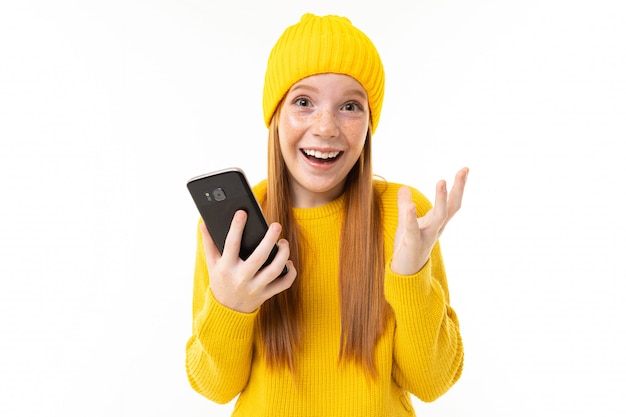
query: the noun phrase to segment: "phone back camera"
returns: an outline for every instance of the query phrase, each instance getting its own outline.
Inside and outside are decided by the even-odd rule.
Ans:
[[[215,201],[222,201],[226,199],[226,195],[223,189],[221,188],[217,188],[212,191],[212,194]]]

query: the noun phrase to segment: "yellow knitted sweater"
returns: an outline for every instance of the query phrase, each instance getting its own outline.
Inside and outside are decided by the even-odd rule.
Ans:
[[[375,350],[375,361],[379,377],[375,380],[369,379],[358,365],[337,362],[340,348],[340,310],[338,294],[339,237],[343,214],[343,197],[323,206],[310,209],[294,209],[294,215],[307,242],[307,251],[302,258],[307,274],[297,278],[301,280],[304,308],[302,346],[296,352],[294,378],[288,370],[269,370],[259,355],[261,339],[255,328],[256,312],[245,314],[228,309],[217,302],[209,289],[209,280],[201,237],[199,231],[193,293],[193,320],[192,333],[186,348],[186,368],[190,384],[196,391],[215,402],[226,403],[238,396],[232,417],[334,417],[356,417],[415,416],[409,392],[424,401],[433,401],[446,392],[460,377],[463,364],[463,348],[456,314],[449,304],[447,282],[439,245],[435,246],[427,264],[415,276],[401,276],[393,273],[389,267],[397,221],[397,194],[400,184],[377,181],[376,185],[382,195],[383,230],[386,261],[385,295],[394,312]],[[431,208],[430,202],[417,190],[412,189],[419,217]],[[259,199],[265,197],[267,186],[264,180],[253,189]]]

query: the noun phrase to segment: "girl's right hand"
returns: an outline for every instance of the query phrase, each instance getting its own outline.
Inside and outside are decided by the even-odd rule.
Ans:
[[[291,287],[297,274],[293,265],[289,258],[290,252],[288,242],[284,239],[279,239],[281,231],[281,224],[275,223],[270,225],[265,236],[259,245],[245,262],[238,256],[243,232],[247,219],[246,211],[240,210],[235,213],[225,242],[223,254],[220,253],[204,223],[200,225],[210,279],[210,288],[216,300],[226,307],[244,313],[252,313],[271,297]],[[261,270],[260,269],[269,256],[275,243],[278,247],[278,251],[273,261]],[[288,270],[287,274],[277,279],[286,264]]]

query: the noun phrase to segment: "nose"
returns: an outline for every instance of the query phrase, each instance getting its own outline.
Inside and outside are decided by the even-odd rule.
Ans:
[[[314,133],[321,137],[330,138],[337,137],[339,134],[339,126],[337,118],[335,112],[330,109],[323,108],[319,110],[316,116],[314,124]]]

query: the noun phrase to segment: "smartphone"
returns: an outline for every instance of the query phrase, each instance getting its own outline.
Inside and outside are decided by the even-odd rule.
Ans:
[[[209,232],[220,252],[223,253],[225,241],[235,212],[239,210],[244,210],[248,217],[243,233],[239,256],[242,260],[246,260],[258,246],[268,230],[268,224],[257,200],[242,169],[234,167],[216,171],[191,178],[187,183],[187,187]],[[279,248],[275,245],[261,269],[271,263]],[[286,265],[282,270],[281,277],[287,273]]]

